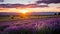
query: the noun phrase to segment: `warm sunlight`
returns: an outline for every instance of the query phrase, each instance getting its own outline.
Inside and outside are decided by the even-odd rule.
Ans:
[[[21,14],[22,12],[21,16],[23,19],[27,19],[28,18],[28,14],[25,14],[29,12],[28,10],[24,9],[23,9],[21,10],[20,11]]]
[[[14,12],[25,13],[25,14],[29,12],[29,13],[32,12],[60,12],[60,8],[52,7],[46,7],[44,8],[23,8],[25,9],[17,8],[0,8],[0,12]]]
[[[21,10],[21,13],[25,14],[26,13],[30,11],[26,10]]]

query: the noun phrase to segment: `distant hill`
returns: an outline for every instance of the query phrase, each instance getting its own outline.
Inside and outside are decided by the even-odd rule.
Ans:
[[[33,15],[53,15],[58,12],[31,12],[33,13],[28,13],[26,14]],[[20,15],[22,13],[10,12],[0,12],[0,15]]]
[[[0,12],[0,15],[18,15],[20,13],[10,12]]]

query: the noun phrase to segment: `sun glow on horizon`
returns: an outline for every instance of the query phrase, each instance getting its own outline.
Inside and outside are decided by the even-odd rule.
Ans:
[[[24,9],[18,8],[0,8],[0,12],[15,12],[24,14],[32,12],[60,12],[60,8],[58,7],[59,8],[53,7],[49,7],[41,8],[37,7],[39,8],[22,8]]]
[[[26,10],[20,10],[21,13],[25,14],[30,11]]]
[[[23,13],[21,15],[22,19],[27,19],[28,18],[28,14],[26,14],[30,11],[28,10],[24,9],[19,11],[21,12],[19,13]]]

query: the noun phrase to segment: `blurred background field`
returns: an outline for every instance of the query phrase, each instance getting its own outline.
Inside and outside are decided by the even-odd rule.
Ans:
[[[23,19],[25,18],[23,16],[17,15],[3,15],[1,16],[0,14],[0,21],[6,21],[17,20]],[[31,15],[29,17],[28,15],[25,19],[28,18],[26,19],[34,18],[32,19],[36,18],[34,19],[38,18],[36,19],[43,18],[59,18],[60,16],[60,15],[33,15],[35,16]]]

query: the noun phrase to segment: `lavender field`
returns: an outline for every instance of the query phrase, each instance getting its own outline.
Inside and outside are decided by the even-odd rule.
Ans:
[[[0,21],[0,34],[56,34],[60,33],[59,30],[60,32],[60,17],[52,17],[50,18],[38,18],[32,19],[34,18],[30,19],[22,19],[18,20],[6,21]],[[1,20],[1,19],[0,18],[0,20]]]

